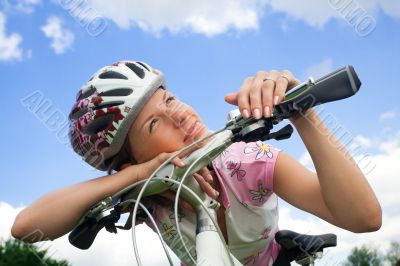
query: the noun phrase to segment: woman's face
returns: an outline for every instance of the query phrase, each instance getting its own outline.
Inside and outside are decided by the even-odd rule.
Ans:
[[[193,142],[205,136],[209,133],[194,109],[178,100],[169,92],[163,89],[158,89],[152,96],[141,111],[131,127],[128,135],[132,154],[135,160],[139,163],[143,163],[152,159],[162,152],[173,152],[179,150]]]

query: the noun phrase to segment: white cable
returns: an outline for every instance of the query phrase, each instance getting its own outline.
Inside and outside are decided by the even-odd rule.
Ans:
[[[181,191],[181,187],[184,186],[183,182],[184,182],[188,175],[192,167],[194,167],[196,163],[200,160],[204,158],[204,156],[202,156],[192,163],[192,165],[187,169],[182,178],[177,189],[174,207],[175,223],[176,223],[177,231],[181,241],[184,246],[185,250],[190,254],[184,242],[183,237],[181,233],[178,218],[177,220],[178,214],[178,210],[179,196]],[[201,202],[202,206],[206,211],[209,217],[212,221],[217,230],[217,231],[222,242],[226,253],[230,261],[231,265],[235,265],[234,264],[230,255],[230,251],[225,242],[224,237],[219,227],[218,223],[214,220],[212,216],[209,212],[207,207],[204,204],[202,200]]]
[[[156,173],[172,160],[178,156],[185,151],[189,149],[200,142],[209,138],[224,130],[226,128],[223,128],[219,130],[196,141],[177,152],[176,154],[168,159],[158,167],[146,181],[139,193],[137,197],[133,212],[133,219],[136,220],[137,211],[138,209],[139,203],[143,195],[145,190],[150,182],[154,177]],[[138,255],[138,251],[137,247],[136,236],[135,227],[132,227],[133,231],[133,244],[137,263],[140,266],[142,265],[140,259]],[[116,195],[119,196],[131,189],[134,185],[131,185],[117,193]]]
[[[204,209],[209,216],[212,217],[210,212],[209,212],[208,208],[203,202],[197,194],[184,184],[181,184],[181,187],[193,196],[193,198],[199,202],[199,203]],[[163,177],[156,177],[153,179],[157,180],[161,180],[170,182],[175,184],[180,185],[180,184],[178,181]],[[223,237],[223,235],[219,228],[220,227],[216,227],[218,234],[219,232],[220,237]],[[211,218],[214,224],[217,224],[215,220],[212,218]],[[123,202],[119,204],[123,204],[127,201],[129,201],[130,200],[126,200]],[[182,243],[185,245],[186,245],[184,242]],[[134,230],[133,227],[132,230]],[[196,263],[195,261],[194,263]],[[133,217],[132,218],[133,220]],[[162,238],[162,235],[161,236]]]
[[[198,201],[200,205],[204,208],[207,214],[211,217],[211,215],[208,210],[208,208],[203,202],[197,194],[184,184],[180,184],[178,181],[163,177],[155,177],[154,180],[168,181],[169,182],[179,185],[185,190],[192,195],[194,199]],[[118,205],[122,206],[130,202],[135,202],[138,200],[132,199],[127,199],[122,202]],[[156,229],[158,234],[161,239],[162,235],[158,228],[156,224],[152,222],[152,223]],[[135,186],[138,186],[146,181],[147,180],[142,180],[135,183]],[[132,214],[132,225],[136,224],[136,219]],[[220,237],[223,237],[222,233],[218,227],[217,226],[217,230],[219,233]],[[168,257],[169,254],[168,251],[164,249],[166,252]],[[150,220],[154,217],[150,214]],[[213,222],[216,223],[216,221],[212,219]],[[142,203],[139,203],[142,208]],[[184,242],[182,244],[186,245]],[[132,235],[133,239],[134,235]]]
[[[155,221],[153,216],[144,205],[145,204],[139,203],[140,206],[145,212],[153,225],[154,229],[155,228],[160,239],[164,250],[167,256],[169,262],[171,266],[173,266],[173,263],[169,253],[166,246],[165,242],[162,237],[162,235]],[[130,202],[136,203],[136,200],[132,199],[127,199],[129,200],[125,200],[124,203],[127,202],[129,203]],[[134,228],[136,221],[133,221],[133,215],[131,221],[131,222]],[[132,236],[133,238],[133,235]]]

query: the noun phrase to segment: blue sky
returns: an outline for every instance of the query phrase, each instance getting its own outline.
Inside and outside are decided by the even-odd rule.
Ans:
[[[3,154],[0,190],[0,201],[16,208],[27,205],[43,194],[57,188],[102,175],[86,166],[70,150],[60,123],[52,128],[48,119],[54,110],[66,116],[69,112],[79,88],[98,68],[119,60],[142,60],[165,73],[168,87],[182,100],[192,105],[199,113],[210,130],[224,126],[226,114],[233,107],[223,101],[225,93],[237,91],[245,78],[255,74],[258,70],[287,69],[304,81],[310,74],[316,78],[347,64],[354,66],[363,84],[357,95],[344,101],[328,104],[322,107],[355,139],[355,143],[379,162],[384,155],[387,161],[399,150],[399,86],[398,79],[400,67],[400,4],[396,1],[343,1],[352,3],[347,11],[335,6],[333,1],[276,1],[260,0],[206,1],[194,3],[170,0],[160,3],[156,1],[116,1],[105,3],[96,0],[78,1],[2,0],[0,4],[0,73],[3,95],[1,99]],[[295,133],[289,141],[271,142],[312,168],[304,146]],[[33,112],[23,103],[23,99],[36,92],[41,95],[41,99],[51,102],[48,112]],[[67,2],[81,2],[81,8],[92,10],[87,18],[65,7]],[[399,218],[392,205],[400,199],[394,196],[388,199],[387,213]],[[298,221],[308,216],[291,208],[291,219]],[[346,14],[357,10],[363,14],[352,22]],[[90,26],[104,26],[104,31],[96,32]],[[396,181],[388,179],[386,184],[389,188]],[[379,187],[378,192],[385,194],[387,187]],[[400,172],[387,173],[394,176]]]

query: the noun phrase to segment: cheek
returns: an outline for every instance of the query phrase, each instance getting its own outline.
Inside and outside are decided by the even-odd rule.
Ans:
[[[165,130],[160,130],[154,137],[154,142],[161,151],[162,152],[170,152],[175,151],[183,147],[184,143],[183,142],[183,133],[182,133],[178,130],[169,130],[163,129]]]
[[[155,157],[159,154],[163,152],[168,152],[166,153],[174,152],[181,149],[185,146],[180,132],[169,130],[163,129],[165,130],[159,131],[152,136],[147,143],[141,145],[145,145],[146,149],[144,152],[143,157],[145,157],[147,161]]]

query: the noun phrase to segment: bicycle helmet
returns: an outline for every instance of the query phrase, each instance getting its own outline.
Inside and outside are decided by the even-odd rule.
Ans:
[[[124,142],[128,132],[132,124],[145,104],[153,94],[160,87],[165,88],[165,81],[162,73],[153,69],[148,65],[142,62],[126,61],[122,61],[102,68],[93,75],[86,84],[82,86],[76,97],[76,101],[69,115],[70,125],[69,135],[72,147],[87,163],[99,170],[106,171],[111,160],[120,150]]]

